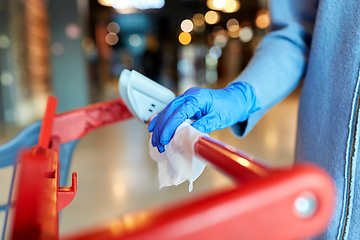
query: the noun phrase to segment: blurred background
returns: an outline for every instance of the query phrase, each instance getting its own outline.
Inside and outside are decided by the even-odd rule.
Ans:
[[[97,102],[118,98],[118,80],[122,69],[133,69],[174,91],[178,95],[193,86],[216,88],[224,87],[238,76],[250,60],[256,47],[268,30],[270,22],[266,0],[68,0],[0,0],[0,145],[10,140],[28,125],[42,118],[48,95],[58,97],[58,113]],[[188,183],[158,190],[157,165],[148,155],[149,134],[146,126],[135,120],[129,120],[94,131],[80,141],[74,153],[71,171],[78,172],[78,193],[74,201],[62,211],[60,226],[61,235],[98,225],[105,220],[142,208],[190,197],[219,188],[232,186],[231,180],[208,166],[194,185],[194,191],[188,194]],[[299,88],[289,97],[269,111],[247,137],[239,139],[226,129],[213,132],[211,136],[257,156],[274,165],[286,165],[292,162],[294,150]],[[12,167],[0,169],[0,204],[6,202],[8,196]],[[5,215],[0,211],[0,228]]]

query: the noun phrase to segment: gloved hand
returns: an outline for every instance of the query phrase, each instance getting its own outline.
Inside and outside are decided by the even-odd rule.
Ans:
[[[210,89],[193,87],[189,89],[182,95],[176,98],[161,112],[152,120],[148,127],[149,131],[153,133],[151,142],[153,146],[157,148],[160,153],[165,151],[164,146],[170,142],[178,126],[187,119],[195,120],[191,125],[200,132],[207,133],[234,125],[235,123],[246,121],[250,114],[260,109],[261,104],[256,97],[254,90],[248,83],[242,82],[235,82],[222,89]]]

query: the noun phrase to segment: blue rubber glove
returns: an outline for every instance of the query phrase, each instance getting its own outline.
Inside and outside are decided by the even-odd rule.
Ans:
[[[248,83],[242,82],[236,82],[222,89],[190,88],[182,95],[176,98],[161,112],[152,120],[148,127],[149,131],[153,133],[151,142],[153,146],[157,148],[160,153],[164,152],[164,146],[170,142],[178,126],[187,119],[196,120],[191,124],[197,130],[204,133],[209,133],[218,129],[222,129],[244,121],[248,118],[250,114],[261,108],[261,104],[256,97],[254,90]]]

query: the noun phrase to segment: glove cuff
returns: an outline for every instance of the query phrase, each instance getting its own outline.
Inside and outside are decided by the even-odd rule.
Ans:
[[[243,109],[243,113],[241,115],[238,120],[238,122],[243,122],[247,120],[250,114],[260,110],[262,108],[262,104],[261,103],[257,97],[255,91],[251,85],[245,82],[234,82],[227,86],[228,89],[234,92],[234,95],[238,98],[239,98],[240,102],[245,105]]]

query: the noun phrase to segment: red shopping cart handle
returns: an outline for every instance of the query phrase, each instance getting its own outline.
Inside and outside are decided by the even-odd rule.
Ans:
[[[132,118],[132,114],[130,112],[126,107],[122,99],[117,99],[109,101],[93,104],[82,108],[59,114],[55,116],[53,125],[52,130],[52,136],[56,136],[60,139],[61,143],[64,143],[80,139],[93,130],[102,127],[106,125],[111,124]]]
[[[334,189],[332,181],[322,169],[309,164],[299,164],[288,170],[275,172],[246,184],[230,189],[209,193],[198,198],[165,207],[150,209],[129,214],[116,220],[110,221],[95,229],[65,238],[67,240],[97,240],[104,239],[113,240],[117,239],[128,240],[142,240],[153,239],[162,240],[175,239],[179,240],[200,239],[260,239],[275,240],[306,239],[320,234],[326,227],[331,216],[334,196]]]
[[[326,228],[331,216],[335,192],[332,180],[327,173],[320,168],[309,164],[299,164],[287,169],[272,169],[249,155],[233,147],[207,137],[201,137],[195,145],[195,153],[236,181],[236,187],[210,192],[194,199],[128,214],[115,220],[107,222],[97,228],[64,238],[69,240],[92,239],[252,239],[282,240],[280,239],[302,239],[312,237],[319,234]],[[101,103],[52,117],[47,117],[47,122],[52,124],[44,124],[46,131],[41,131],[44,135],[39,142],[42,146],[36,146],[21,155],[17,200],[12,235],[12,239],[58,239],[58,211],[72,200],[76,192],[76,173],[73,177],[73,186],[66,188],[59,188],[59,147],[61,143],[78,139],[91,130],[104,125],[129,118],[131,115],[121,100]],[[51,138],[51,144],[47,143]]]

